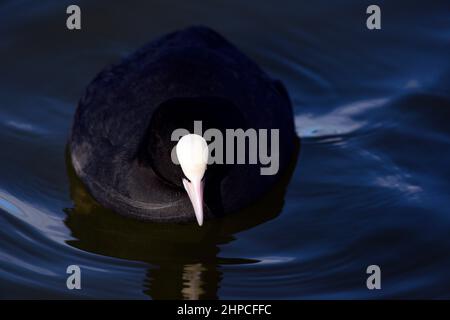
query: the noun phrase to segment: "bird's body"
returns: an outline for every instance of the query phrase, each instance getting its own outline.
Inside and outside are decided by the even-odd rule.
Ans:
[[[76,173],[99,203],[123,215],[145,220],[165,222],[195,221],[192,204],[183,186],[181,169],[170,161],[171,151],[176,144],[171,138],[171,133],[178,128],[185,128],[193,132],[193,121],[202,121],[203,129],[216,128],[223,132],[227,129],[279,129],[279,173],[283,171],[293,155],[296,141],[291,104],[288,95],[281,82],[271,79],[253,62],[216,32],[204,27],[191,27],[162,37],[150,43],[118,64],[105,69],[92,81],[78,105],[69,142],[71,159]],[[209,217],[237,211],[253,202],[270,190],[279,175],[260,175],[261,164],[209,165],[205,177],[205,216]]]

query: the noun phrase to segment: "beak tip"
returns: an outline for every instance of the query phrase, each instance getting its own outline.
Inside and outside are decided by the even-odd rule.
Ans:
[[[197,221],[199,226],[203,226],[203,182],[201,181],[189,182],[185,179],[183,179],[183,184],[187,192],[192,204]]]
[[[199,226],[202,226],[203,224],[203,212],[198,212],[196,211],[195,213],[197,221]]]

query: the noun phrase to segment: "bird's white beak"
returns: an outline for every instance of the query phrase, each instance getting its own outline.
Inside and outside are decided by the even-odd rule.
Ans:
[[[176,147],[176,154],[184,174],[190,181],[186,179],[182,180],[184,187],[187,192],[192,204],[198,224],[201,226],[203,223],[203,190],[204,184],[202,180],[206,169],[208,158],[208,146],[204,138],[199,135],[193,134],[189,134],[182,137],[179,141]]]
[[[187,181],[189,180],[183,179],[183,183],[184,187],[187,192],[193,206],[197,221],[200,227],[203,223],[203,188],[204,184],[203,181],[201,181],[195,180],[191,182]]]

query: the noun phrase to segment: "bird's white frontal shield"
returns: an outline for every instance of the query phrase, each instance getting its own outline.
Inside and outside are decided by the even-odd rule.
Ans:
[[[199,135],[193,134],[189,134],[182,137],[177,144],[176,149],[177,157],[183,172],[187,179],[183,179],[183,185],[192,203],[198,224],[201,226],[203,223],[203,191],[204,183],[202,179],[206,170],[208,159],[208,146],[205,139]]]

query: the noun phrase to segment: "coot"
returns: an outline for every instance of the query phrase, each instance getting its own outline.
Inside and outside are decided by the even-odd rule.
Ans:
[[[207,27],[195,26],[165,35],[149,43],[122,61],[101,71],[89,85],[77,108],[69,141],[70,158],[76,173],[95,199],[102,205],[123,215],[143,220],[162,222],[174,222],[197,221],[201,226],[203,219],[238,211],[256,201],[269,192],[294,155],[298,139],[295,133],[292,108],[288,93],[281,82],[270,77],[255,63],[219,34]],[[225,136],[229,129],[244,132],[245,161],[206,163],[201,161],[192,165],[192,154],[208,152],[211,159],[214,152],[208,149],[207,143],[213,143],[216,138],[194,134],[195,124],[201,123],[203,132],[213,129]],[[262,175],[262,168],[267,167],[267,161],[250,161],[251,153],[260,152],[260,143],[257,149],[251,147],[250,137],[245,135],[249,130],[277,132],[276,140],[265,139],[269,150],[276,151],[271,157],[277,161],[276,173]],[[223,149],[223,159],[230,159],[229,154],[239,153],[238,146]],[[173,132],[181,127],[191,134],[173,140]]]

